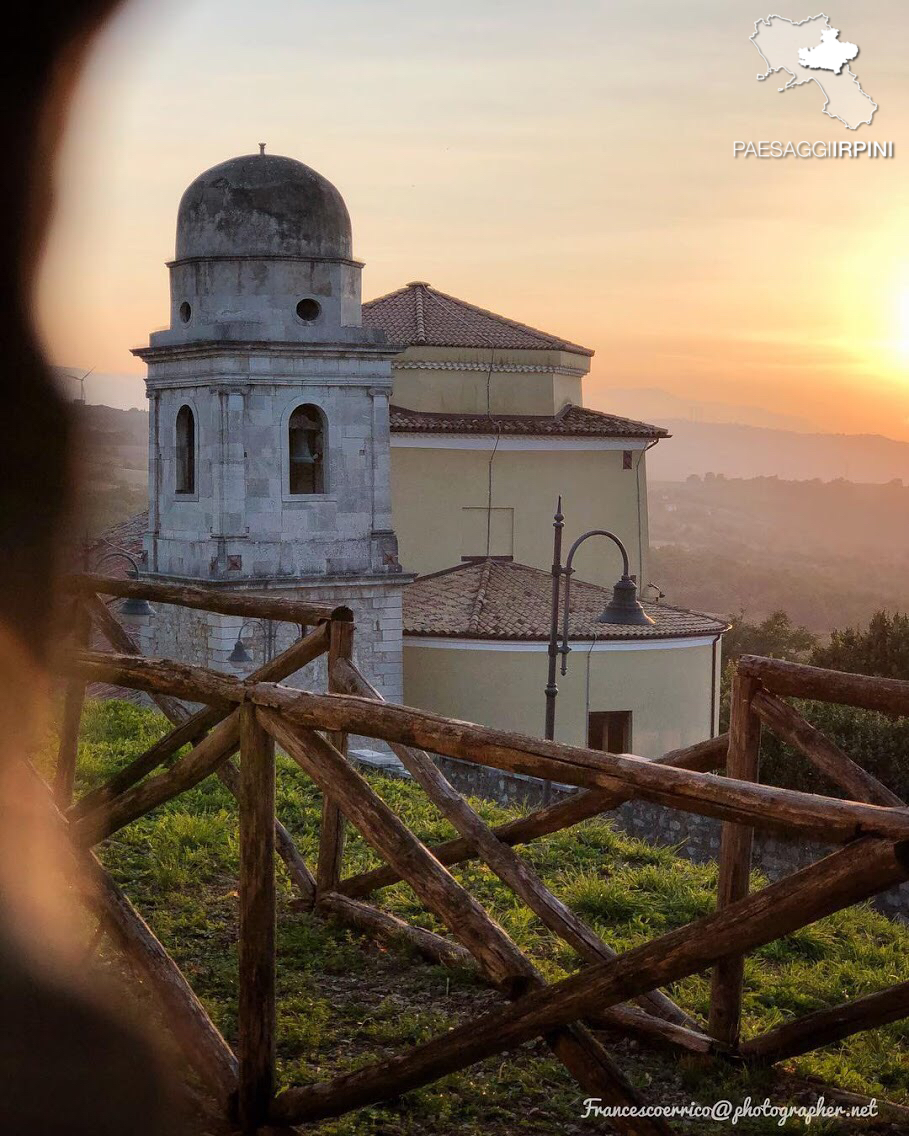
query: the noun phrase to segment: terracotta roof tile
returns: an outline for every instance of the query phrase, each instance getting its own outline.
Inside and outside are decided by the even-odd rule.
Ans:
[[[421,412],[397,406],[391,406],[391,429],[393,433],[432,433],[537,436],[659,438],[669,437],[668,431],[663,428],[586,408],[569,404],[556,415],[500,415]]]
[[[592,350],[489,311],[439,291],[422,282],[413,282],[400,289],[362,304],[363,325],[371,329],[384,331],[391,344],[453,347],[563,351],[590,356],[594,354]]]
[[[486,559],[418,578],[404,589],[404,635],[414,635],[485,639],[547,641],[549,637],[551,601],[551,573],[518,563]],[[571,591],[570,639],[580,640],[601,639],[618,640],[713,636],[727,629],[728,624],[717,617],[646,600],[643,606],[655,623],[651,626],[622,626],[596,622],[611,596],[611,590],[574,578]]]

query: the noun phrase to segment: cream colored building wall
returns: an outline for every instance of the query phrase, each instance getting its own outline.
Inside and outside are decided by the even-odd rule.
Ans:
[[[720,678],[719,659],[714,673],[714,640],[704,639],[691,646],[627,649],[588,652],[578,645],[569,656],[568,675],[558,677],[559,691],[556,715],[556,740],[585,746],[587,741],[587,711],[631,710],[632,714],[632,753],[651,758],[710,737],[716,728],[716,705],[711,713],[711,691]],[[405,637],[404,662],[405,702],[410,705],[481,724],[539,736],[543,734],[548,657],[543,643],[535,650],[484,650],[420,645],[420,640]]]
[[[589,357],[561,351],[512,351],[486,349],[410,347],[395,358],[393,369],[394,384],[392,400],[394,404],[418,411],[517,414],[552,415],[568,403],[582,405],[582,378],[589,369]]]
[[[498,510],[511,510],[512,547],[494,542],[489,551],[494,555],[512,555],[515,561],[549,571],[552,563],[552,519],[560,493],[566,518],[564,554],[578,535],[594,527],[613,530],[628,547],[631,571],[645,586],[649,581],[645,454],[642,449],[632,450],[632,470],[623,469],[623,450],[511,450],[499,448],[493,460],[494,538],[499,542],[507,520]],[[392,495],[394,523],[399,543],[399,557],[405,571],[423,575],[460,564],[463,556],[485,556],[485,525],[478,525],[477,516],[485,517],[493,439],[485,440],[486,450],[415,448],[398,444],[406,435],[392,436]],[[575,562],[578,578],[611,587],[619,577],[622,562],[615,547],[604,539],[591,539],[579,552]],[[437,436],[432,441],[444,442],[446,438]]]

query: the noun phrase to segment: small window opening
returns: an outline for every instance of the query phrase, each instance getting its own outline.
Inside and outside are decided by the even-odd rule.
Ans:
[[[176,492],[180,494],[190,494],[195,492],[195,436],[194,415],[189,406],[183,405],[178,412],[176,420]]]
[[[301,320],[308,322],[314,321],[319,315],[321,311],[321,306],[317,301],[311,298],[306,298],[299,301],[296,306],[296,313]]]
[[[591,712],[588,717],[588,748],[615,754],[630,752],[631,744],[632,711],[607,711],[605,712]]]
[[[324,468],[324,426],[321,411],[313,405],[302,405],[294,410],[289,421],[289,493],[295,494],[325,493]]]
[[[181,303],[179,310],[179,315],[181,320],[184,324],[189,322],[192,315],[192,310],[191,305],[185,301]]]

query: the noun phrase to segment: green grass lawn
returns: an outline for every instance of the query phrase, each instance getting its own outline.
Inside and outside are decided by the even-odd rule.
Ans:
[[[404,950],[388,949],[332,923],[326,924],[301,910],[281,865],[278,873],[279,1073],[281,1087],[317,1081],[412,1046],[501,1003],[499,997],[465,974],[427,965]],[[233,1042],[236,1022],[237,824],[235,802],[215,777],[115,835],[99,849],[104,862],[178,962],[229,1041]],[[696,865],[624,835],[600,819],[548,837],[522,849],[550,887],[620,952],[713,910],[716,868]],[[541,1043],[484,1063],[390,1103],[315,1126],[325,1136],[408,1136],[413,1135],[607,1132],[604,1120],[582,1121],[582,1094]],[[745,1034],[752,1035],[795,1015],[909,980],[909,932],[863,905],[831,917],[750,955],[746,969]],[[606,1039],[629,1076],[655,1103],[757,1098],[812,1101],[817,1094],[796,1078],[812,1076],[856,1092],[909,1104],[909,1021],[865,1033],[794,1062],[781,1073],[752,1073],[640,1048],[632,1041]],[[77,787],[78,794],[106,779],[168,728],[163,716],[122,701],[86,706]],[[577,960],[487,869],[471,864],[453,870],[551,980],[576,970]],[[321,796],[294,764],[279,756],[278,811],[310,864],[315,864]],[[423,840],[436,843],[454,832],[410,782],[374,777],[372,786]],[[403,884],[381,892],[381,905],[405,918],[443,932]],[[688,1011],[703,1018],[708,1004],[709,977],[701,974],[682,981],[669,991]],[[345,868],[355,872],[379,864],[362,839],[350,833]],[[720,1133],[734,1130],[723,1124],[674,1122],[678,1133]],[[479,801],[473,803],[490,824],[509,820],[516,812]],[[777,1120],[740,1124],[735,1132],[779,1132]],[[103,950],[97,964],[115,974],[120,963]],[[815,1121],[811,1132],[856,1131]]]

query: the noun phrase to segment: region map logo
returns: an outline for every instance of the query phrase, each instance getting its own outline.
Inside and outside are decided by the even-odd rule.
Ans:
[[[822,113],[838,120],[851,130],[870,123],[879,107],[863,89],[858,78],[849,65],[858,57],[860,49],[857,44],[840,39],[840,30],[831,26],[829,18],[823,14],[798,22],[776,15],[756,21],[754,34],[750,38],[768,68],[756,77],[761,82],[780,72],[786,73],[790,79],[777,90],[782,93],[807,84],[814,84],[823,96]]]

